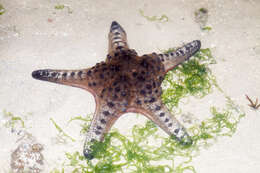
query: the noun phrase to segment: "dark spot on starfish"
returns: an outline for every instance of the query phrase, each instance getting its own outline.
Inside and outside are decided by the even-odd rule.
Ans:
[[[104,72],[109,68],[105,67],[103,68],[102,69],[103,73]]]
[[[102,133],[99,131],[95,131],[96,136],[97,135],[100,135]]]
[[[162,113],[161,112],[159,116],[162,117],[166,114],[163,112]]]
[[[152,87],[150,84],[146,84],[146,89],[150,90]]]
[[[166,117],[165,122],[168,122],[170,120],[167,118]]]
[[[107,55],[107,59],[110,60],[112,57],[109,55]]]
[[[178,57],[180,55],[178,51],[177,50],[176,54]]]
[[[139,64],[143,67],[146,68],[148,68],[148,64],[149,65],[146,60],[141,60],[143,61]]]
[[[109,116],[110,114],[110,112],[109,111],[105,111],[102,113],[106,116]]]
[[[115,92],[120,92],[120,86],[119,86],[115,88]]]
[[[167,57],[169,57],[169,55],[167,54],[163,54]]]
[[[181,50],[178,51],[182,54],[180,55],[184,55],[184,52]]]
[[[111,109],[114,105],[114,103],[112,102],[108,102],[107,104]]]
[[[83,72],[81,71],[79,71],[77,75],[78,75],[80,78]]]
[[[114,100],[118,98],[119,97],[115,94],[114,93],[113,98]]]
[[[113,86],[115,86],[119,83],[116,81],[114,83],[113,81]]]
[[[87,73],[88,76],[91,76],[92,71],[90,69]]]
[[[175,134],[179,134],[178,133],[180,129],[175,129],[174,132]]]
[[[114,90],[110,87],[107,89],[110,91]]]
[[[65,73],[62,74],[63,77],[66,77],[67,75],[66,71]]]
[[[125,91],[122,91],[121,94],[122,97],[125,97],[127,95]]]
[[[101,126],[97,126],[97,129],[101,130],[103,128]]]
[[[155,93],[158,93],[158,89],[157,90],[156,88]]]
[[[96,86],[96,83],[94,82],[91,84],[94,86]]]
[[[155,102],[156,99],[153,97],[148,101],[151,103]]]
[[[140,81],[145,81],[145,78],[143,76],[139,76],[136,78]]]
[[[115,70],[116,72],[120,71],[120,67],[119,66],[115,66]]]
[[[115,52],[114,55],[116,57],[120,54],[117,52]]]
[[[50,74],[52,75],[50,76],[54,77],[58,74],[55,72],[54,72]]]
[[[99,75],[101,79],[104,79],[104,75],[102,73]]]
[[[168,127],[171,127],[172,125],[172,123],[170,123],[169,122]]]
[[[146,93],[146,91],[145,90],[141,90],[140,93],[141,95],[145,95]]]
[[[156,86],[156,82],[154,80],[153,82],[153,88],[157,87]]]
[[[106,123],[105,119],[101,119],[100,121],[102,124],[106,124]]]
[[[72,78],[75,74],[75,72],[71,72],[70,76],[71,74]]]
[[[90,87],[93,85],[89,82],[88,85]]]
[[[169,54],[172,56],[175,54],[172,52]]]
[[[156,105],[155,110],[157,111],[161,109],[161,106]]]
[[[123,75],[121,76],[120,77],[120,81],[125,82],[123,81],[127,81],[127,76]]]
[[[138,73],[137,72],[133,72],[132,75],[134,77],[136,77]]]
[[[116,35],[120,35],[120,33],[118,32],[113,33]]]
[[[136,100],[136,103],[140,105],[141,104],[141,100],[137,99],[139,100]]]

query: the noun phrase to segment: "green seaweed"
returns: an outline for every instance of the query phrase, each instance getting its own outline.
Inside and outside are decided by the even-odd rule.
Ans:
[[[6,11],[2,4],[0,4],[0,15],[3,15],[5,12]]]
[[[91,120],[91,116],[93,115],[87,115],[86,117],[78,116],[71,118],[68,122],[69,125],[72,121],[76,121],[74,120],[85,122],[82,124],[81,125],[82,128],[80,132],[82,134],[85,134],[87,131],[89,127]]]
[[[202,98],[212,92],[213,86],[217,86],[215,76],[211,72],[209,65],[211,64],[215,64],[216,62],[211,53],[210,49],[206,48],[207,49],[202,49],[197,53],[188,61],[177,67],[171,71],[167,73],[163,82],[162,86],[164,90],[162,96],[163,101],[168,107],[171,111],[173,107],[177,107],[180,100],[181,99],[190,95],[198,97],[198,98]],[[164,51],[167,52],[169,51]]]
[[[65,5],[61,4],[57,5],[54,7],[54,8],[58,10],[64,9],[65,7]]]
[[[23,119],[19,116],[16,116],[14,115],[10,112],[8,112],[4,110],[3,112],[4,116],[8,118],[8,120],[5,124],[5,127],[9,127],[14,128],[20,125],[22,128],[25,128],[25,124]]]
[[[139,12],[141,16],[145,18],[149,21],[155,22],[154,21],[164,22],[168,22],[169,20],[169,18],[164,14],[159,17],[155,16],[149,16],[145,15],[143,10],[139,9]]]
[[[212,27],[208,26],[206,26],[201,28],[203,29],[201,30],[208,31],[212,30]]]
[[[239,111],[239,117],[231,113],[232,111],[236,111],[236,106],[232,103],[228,106],[231,102],[227,102],[227,108],[220,112],[216,107],[211,107],[212,117],[204,121],[200,124],[192,127],[188,130],[191,132],[194,143],[189,147],[184,147],[176,141],[168,137],[162,137],[157,134],[158,129],[153,122],[149,121],[143,126],[141,125],[136,125],[132,130],[132,136],[127,137],[114,130],[105,136],[104,142],[98,142],[94,145],[95,155],[95,159],[90,161],[85,159],[81,152],[65,153],[68,160],[68,166],[73,169],[74,173],[84,172],[88,173],[97,172],[109,173],[110,172],[123,172],[126,170],[131,170],[130,172],[142,173],[161,172],[169,172],[182,173],[188,171],[195,173],[196,172],[195,168],[191,164],[192,158],[196,156],[201,148],[209,146],[214,143],[218,136],[232,136],[235,132],[240,119],[245,115]],[[168,164],[161,164],[160,161],[164,161],[166,160],[172,163]],[[151,140],[159,142],[157,146],[152,143]],[[181,162],[177,164],[177,159],[181,159]]]
[[[67,5],[59,4],[54,7],[56,10],[62,10],[66,7],[68,11],[69,15],[70,14],[73,12],[69,6]]]
[[[219,137],[224,136],[231,137],[235,132],[240,119],[245,116],[242,110],[226,95],[226,104],[225,108],[218,108],[213,106],[210,108],[211,116],[207,119],[198,124],[195,124],[188,129],[193,141],[193,145],[185,146],[181,145],[177,140],[172,139],[172,137],[164,137],[160,135],[157,127],[152,121],[147,121],[145,125],[135,125],[132,129],[130,136],[124,136],[114,129],[109,134],[105,135],[104,142],[96,142],[93,147],[95,159],[91,160],[86,160],[82,154],[82,152],[76,151],[72,153],[66,153],[67,165],[65,168],[69,167],[73,173],[109,173],[113,172],[152,173],[196,173],[196,169],[192,164],[192,159],[199,154],[200,149],[213,145]],[[214,76],[209,69],[209,65],[216,63],[209,49],[201,49],[196,55],[187,62],[168,73],[163,83],[164,89],[162,98],[165,103],[170,109],[177,108],[180,101],[183,97],[193,96],[200,99],[212,92],[214,87],[223,93],[221,89],[217,84]],[[84,125],[89,126],[89,120],[80,117],[73,120],[80,120]],[[57,167],[54,173],[59,173]],[[65,170],[63,165],[60,172]]]
[[[58,131],[60,135],[69,139],[73,142],[77,141],[74,139],[66,133],[64,131],[51,117],[50,119],[51,121],[55,127]]]
[[[199,11],[203,13],[208,13],[208,10],[205,8],[200,8]]]

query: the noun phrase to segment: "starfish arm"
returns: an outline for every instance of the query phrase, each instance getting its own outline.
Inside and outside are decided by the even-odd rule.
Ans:
[[[165,69],[165,72],[167,72],[180,64],[187,60],[192,56],[199,50],[201,46],[201,42],[198,40],[196,40],[191,42],[187,44],[186,44],[180,48],[179,48],[175,51],[163,54],[159,54],[159,56],[164,65]]]
[[[184,127],[170,112],[167,108],[168,107],[164,106],[161,100],[159,100],[152,103],[150,102],[144,105],[142,105],[143,109],[139,109],[141,110],[137,111],[143,114],[148,118],[151,120],[161,128],[168,134],[172,137],[178,140],[181,144],[185,145],[189,145],[192,144],[192,141],[190,137],[186,131]]]
[[[128,49],[127,36],[127,35],[124,29],[115,21],[113,21],[111,25],[109,35],[108,34],[109,40],[109,48],[108,52],[110,53],[117,50],[118,49]]]
[[[32,77],[36,79],[65,85],[82,88],[92,92],[94,92],[95,88],[91,86],[93,85],[96,85],[97,81],[96,83],[97,79],[93,76],[92,72],[93,73],[91,69],[73,70],[61,70],[47,69],[43,69],[41,70],[37,70],[32,72]]]
[[[84,156],[88,159],[90,160],[94,158],[94,154],[93,151],[92,146],[95,145],[95,142],[102,142],[104,138],[104,136],[111,128],[111,127],[118,118],[121,115],[117,115],[115,110],[113,109],[108,105],[104,102],[97,99],[96,100],[96,104],[97,104],[95,113],[90,125],[90,126],[86,135],[83,151]]]

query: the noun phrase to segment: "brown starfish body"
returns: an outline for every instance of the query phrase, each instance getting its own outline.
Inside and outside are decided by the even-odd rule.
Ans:
[[[117,119],[123,114],[127,112],[136,112],[144,115],[164,130],[168,134],[173,136],[184,144],[190,144],[191,140],[185,129],[173,116],[162,102],[161,97],[162,91],[161,84],[167,71],[172,69],[196,53],[200,48],[200,41],[197,40],[187,44],[175,51],[165,54],[158,54],[154,53],[141,56],[138,56],[135,50],[128,48],[126,33],[122,27],[116,21],[112,22],[109,34],[109,51],[105,62],[98,63],[91,68],[79,70],[54,70],[48,69],[33,71],[32,76],[36,79],[72,86],[81,88],[90,92],[94,95],[96,103],[96,110],[89,129],[86,135],[86,139],[83,152],[86,158],[91,159],[93,158],[91,147],[95,141],[102,141],[105,135]]]

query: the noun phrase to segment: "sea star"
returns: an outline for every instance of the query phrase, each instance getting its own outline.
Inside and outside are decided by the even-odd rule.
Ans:
[[[91,146],[97,141],[102,142],[105,134],[109,131],[111,127],[120,116],[127,112],[134,112],[143,114],[164,130],[168,134],[174,137],[183,144],[191,144],[192,141],[185,129],[173,116],[162,102],[161,97],[162,92],[161,85],[166,73],[195,54],[200,48],[201,44],[199,40],[193,41],[179,48],[175,51],[163,54],[159,54],[153,53],[141,56],[137,55],[136,51],[128,47],[126,32],[116,21],[113,21],[110,28],[109,36],[109,48],[107,57],[105,62],[98,63],[91,68],[79,70],[50,70],[52,69],[37,70],[32,72],[32,77],[36,79],[82,88],[92,93],[94,96],[96,104],[96,110],[89,129],[87,133],[83,151],[84,155],[88,160],[94,158]]]

